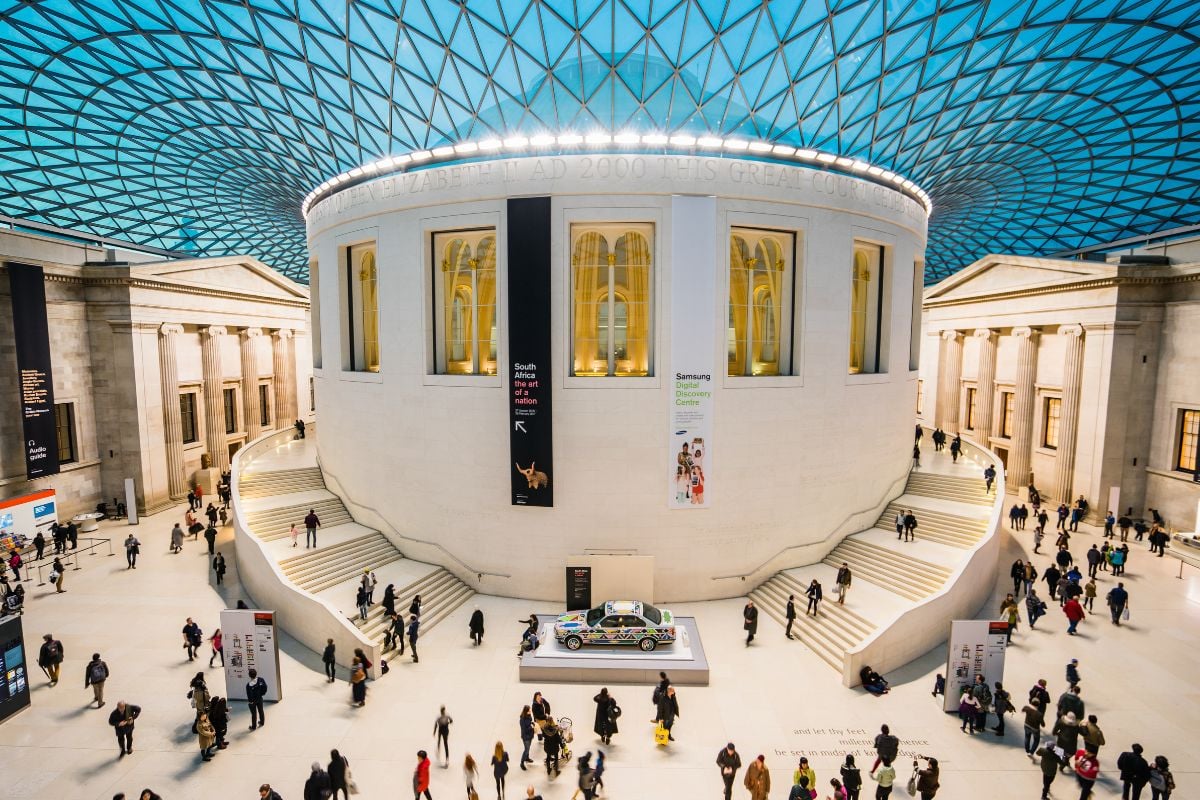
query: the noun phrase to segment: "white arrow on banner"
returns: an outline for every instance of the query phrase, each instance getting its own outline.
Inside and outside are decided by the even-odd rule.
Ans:
[[[516,421],[514,424],[514,430],[519,431],[523,433],[527,433],[525,426],[523,421]]]

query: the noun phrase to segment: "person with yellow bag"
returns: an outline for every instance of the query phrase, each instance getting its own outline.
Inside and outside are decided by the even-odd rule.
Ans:
[[[674,687],[668,685],[664,692],[660,692],[657,707],[657,714],[658,724],[655,731],[655,744],[666,746],[670,741],[674,741],[672,730],[676,717],[679,716],[679,708]]]

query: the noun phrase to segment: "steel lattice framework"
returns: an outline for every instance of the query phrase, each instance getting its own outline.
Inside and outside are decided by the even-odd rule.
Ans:
[[[148,245],[207,254],[248,253],[303,281],[308,272],[300,200],[317,184],[337,173],[390,154],[472,139],[547,131],[632,130],[745,136],[859,158],[913,178],[934,198],[927,279],[940,278],[987,252],[1050,253],[1196,222],[1200,195],[1200,4],[1193,0],[993,0],[982,2],[871,0],[462,0],[0,0],[0,213]]]

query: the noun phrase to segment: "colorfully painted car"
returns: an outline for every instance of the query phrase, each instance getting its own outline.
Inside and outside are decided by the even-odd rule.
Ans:
[[[578,650],[583,644],[614,645],[635,645],[645,652],[653,651],[661,643],[675,642],[676,631],[672,612],[637,601],[609,601],[588,611],[572,612],[558,617],[554,629],[555,639],[571,650]]]

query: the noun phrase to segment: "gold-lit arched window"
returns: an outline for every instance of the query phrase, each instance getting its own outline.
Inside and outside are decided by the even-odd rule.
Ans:
[[[791,374],[793,299],[794,233],[734,227],[730,237],[730,295],[727,340],[729,376],[766,376]]]
[[[850,374],[884,372],[884,348],[882,319],[884,310],[884,249],[878,245],[856,242],[853,249],[851,291],[849,345],[849,370]]]
[[[367,243],[347,248],[347,263],[345,275],[342,281],[344,301],[348,301],[348,314],[345,319],[344,333],[348,338],[349,347],[342,351],[348,359],[344,366],[350,370],[376,372],[380,370],[378,275],[375,243]]]
[[[497,332],[496,311],[496,240],[494,228],[472,230],[438,233],[433,236],[435,306],[438,310],[435,341],[435,370],[441,374],[496,375]]]
[[[611,223],[572,225],[573,375],[591,377],[612,376],[625,377],[651,375],[651,280],[653,227],[648,224]]]
[[[377,283],[377,273],[375,252],[373,249],[363,253],[358,276],[362,301],[361,319],[363,344],[364,367],[366,371],[378,372],[380,368],[379,337],[379,313]]]

